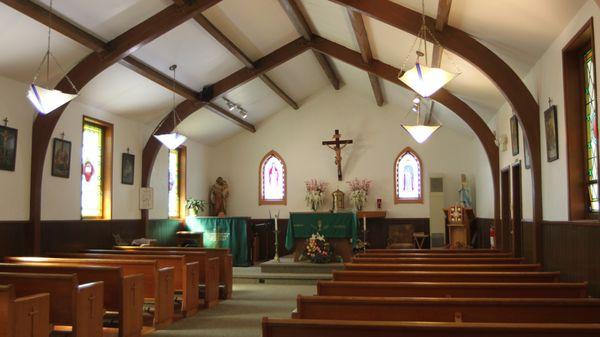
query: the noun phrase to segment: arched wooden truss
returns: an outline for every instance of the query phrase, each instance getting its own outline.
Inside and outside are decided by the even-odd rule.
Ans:
[[[180,1],[134,27],[108,43],[103,42],[65,21],[55,20],[53,28],[95,50],[67,74],[80,89],[97,75],[116,62],[124,62],[127,66],[159,84],[171,89],[170,79],[129,56],[132,52],[217,3],[220,0],[196,0],[192,1]],[[542,215],[541,200],[541,163],[538,121],[538,106],[531,94],[517,75],[498,56],[464,32],[452,27],[447,27],[437,36],[443,46],[464,58],[485,73],[498,87],[512,105],[520,120],[524,133],[528,140],[532,157],[532,169],[534,209],[533,219],[536,227],[536,250],[540,251],[539,224]],[[305,31],[302,38],[295,40],[253,63],[253,67],[244,68],[198,92],[179,84],[175,88],[176,92],[187,99],[176,108],[182,120],[201,107],[206,106],[250,131],[254,131],[254,127],[209,102],[218,96],[259,76],[309,49],[315,50],[317,55],[325,54],[339,59],[379,77],[401,85],[396,76],[398,69],[374,59],[367,63],[363,62],[361,54]],[[31,171],[31,188],[30,215],[34,252],[39,253],[42,179],[42,173],[46,152],[53,131],[66,105],[48,115],[37,117],[34,123]],[[432,98],[456,113],[472,128],[481,142],[488,157],[493,178],[495,202],[494,208],[496,224],[499,218],[499,156],[493,135],[481,117],[466,104],[446,90],[440,90]],[[386,0],[331,0],[354,10],[370,16],[413,34],[419,30],[421,14]],[[153,165],[160,146],[154,137],[150,137],[143,151],[142,186],[148,186]],[[16,0],[0,0],[39,21],[45,22],[45,18],[38,8],[24,8],[23,2]],[[157,133],[171,132],[174,128],[172,116],[167,116]],[[64,78],[56,87],[62,90],[71,91]],[[335,73],[327,73],[326,65],[322,64],[331,81],[335,84]],[[426,18],[431,26],[435,24],[433,18]],[[142,218],[147,220],[147,212],[142,212]]]

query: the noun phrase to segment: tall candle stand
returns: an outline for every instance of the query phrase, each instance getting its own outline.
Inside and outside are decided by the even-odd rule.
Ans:
[[[279,248],[279,231],[278,224],[279,212],[273,217],[274,219],[274,232],[275,240],[274,238],[275,252],[274,259],[276,263],[280,263]]]

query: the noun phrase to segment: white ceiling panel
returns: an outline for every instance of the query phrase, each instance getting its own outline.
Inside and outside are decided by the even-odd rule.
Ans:
[[[53,6],[58,14],[104,40],[109,41],[164,9],[173,3],[169,0],[104,0],[100,1],[84,0],[60,0],[53,2]],[[48,7],[49,5],[49,0],[35,0],[33,1]]]
[[[204,12],[207,18],[252,59],[255,60],[300,37],[285,12],[277,0],[225,0]]]
[[[0,3],[0,43],[3,47],[0,53],[0,75],[26,83],[31,82],[47,49],[47,27],[35,21],[5,5]],[[53,32],[51,36],[51,51],[65,71],[69,70],[88,54],[90,50],[84,47],[60,34]],[[65,75],[56,63],[52,60],[50,72],[50,82],[53,84]],[[38,83],[45,84],[46,80],[46,73],[44,68],[44,72],[40,75]]]
[[[209,110],[203,107],[182,121],[178,128],[178,131],[190,138],[201,143],[210,145],[215,144],[228,138],[240,132],[247,132],[242,128]]]
[[[330,1],[314,0],[302,0],[301,2],[305,17],[309,23],[313,32],[322,37],[333,41],[351,49],[358,50],[358,47],[349,18],[348,12],[345,8]]]
[[[300,106],[304,99],[320,90],[324,86],[329,85],[329,81],[321,68],[312,51],[307,51],[293,59],[268,72],[268,76],[285,92],[295,100]]]
[[[97,76],[87,85],[80,91],[80,95],[77,100],[100,109],[135,120],[143,122],[148,122],[153,120],[159,116],[168,112],[172,106],[172,92],[152,82],[123,66],[119,64],[115,64]],[[176,95],[176,103],[182,102],[183,98]]]
[[[134,55],[141,60],[147,63],[167,75],[172,76],[168,69],[173,64],[177,64],[177,80],[198,91],[204,86],[215,82],[244,67],[243,65],[194,21],[188,21],[136,51]]]

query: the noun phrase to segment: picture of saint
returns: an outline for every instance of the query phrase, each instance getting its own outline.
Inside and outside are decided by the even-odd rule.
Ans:
[[[548,163],[558,159],[558,147],[557,124],[557,117],[556,104],[547,109],[544,113],[544,117],[546,138],[547,157]],[[597,139],[597,129],[595,129],[595,134]],[[597,126],[597,123],[592,123]]]
[[[127,153],[123,153],[122,156],[122,184],[133,185],[134,181],[134,179],[135,155]]]
[[[16,153],[17,139],[17,130],[15,129],[4,126],[0,126],[0,170],[13,171],[15,170]]]
[[[55,138],[53,143],[52,162],[52,175],[58,177],[69,178],[70,170],[71,143],[72,142],[66,140]]]
[[[512,155],[515,156],[519,154],[519,139],[518,126],[518,122],[517,117],[513,115],[510,119],[511,142],[512,150]]]

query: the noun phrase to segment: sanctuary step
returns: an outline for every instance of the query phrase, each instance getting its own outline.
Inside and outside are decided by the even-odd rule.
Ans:
[[[281,257],[280,262],[272,260],[262,263],[257,267],[234,267],[234,282],[245,283],[298,284],[315,284],[319,280],[332,280],[332,270],[340,270],[344,268],[343,263],[317,264],[306,262],[294,262],[292,255]]]

